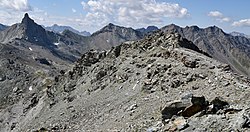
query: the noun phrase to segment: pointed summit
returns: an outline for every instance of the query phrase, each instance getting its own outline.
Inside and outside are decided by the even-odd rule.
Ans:
[[[29,17],[28,13],[25,13],[24,18],[29,18]]]
[[[21,24],[28,25],[36,23],[33,21],[35,20],[33,20],[29,17],[28,13],[25,13],[24,18],[22,20]]]
[[[112,23],[110,23],[106,26],[116,26]]]

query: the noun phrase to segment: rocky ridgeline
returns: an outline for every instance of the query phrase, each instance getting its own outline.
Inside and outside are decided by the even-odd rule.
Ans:
[[[232,67],[233,70],[239,73],[247,76],[250,77],[249,69],[250,65],[249,62],[250,54],[249,47],[250,43],[250,39],[246,37],[240,36],[234,36],[226,33],[221,29],[219,27],[213,26],[205,28],[200,28],[197,26],[190,26],[192,27],[187,26],[184,28],[178,26],[173,24],[161,28],[162,31],[167,32],[177,32],[183,37],[191,41],[198,47],[210,55],[215,59],[228,64]]]
[[[5,116],[0,116],[1,126],[2,130],[27,131],[33,130],[36,131],[147,131],[151,132],[156,131],[246,131],[250,129],[249,94],[250,81],[245,77],[232,73],[230,66],[214,60],[189,41],[176,34],[169,34],[161,32],[157,32],[153,35],[149,35],[145,39],[137,41],[126,42],[108,51],[99,52],[92,50],[86,53],[78,60],[73,68],[69,72],[61,71],[61,75],[56,76],[53,84],[47,86],[43,96],[32,95],[25,101],[30,103],[19,118],[4,118]],[[16,116],[12,107],[5,115],[10,114]]]

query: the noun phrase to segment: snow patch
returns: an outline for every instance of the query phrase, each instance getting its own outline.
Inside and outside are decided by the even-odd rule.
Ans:
[[[61,43],[54,43],[55,46],[56,44],[56,46],[60,44]]]
[[[29,88],[29,92],[30,91],[33,89],[31,85]]]
[[[38,40],[35,36],[34,38],[37,43]]]

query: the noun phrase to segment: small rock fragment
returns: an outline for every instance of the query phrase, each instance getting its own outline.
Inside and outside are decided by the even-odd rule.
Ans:
[[[215,114],[217,111],[222,110],[227,106],[229,106],[229,104],[225,101],[222,99],[218,97],[215,98],[215,99],[211,101],[210,105],[210,109],[207,111],[213,114]]]
[[[183,130],[189,126],[187,120],[182,117],[180,117],[176,118],[173,122],[173,123],[177,128],[179,130]]]

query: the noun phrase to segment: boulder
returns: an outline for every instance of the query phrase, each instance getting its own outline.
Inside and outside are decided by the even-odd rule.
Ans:
[[[225,109],[228,105],[229,107],[229,104],[225,101],[222,99],[218,97],[217,97],[211,101],[210,104],[209,109],[207,111],[208,113],[215,114],[217,113],[217,111]]]
[[[181,61],[182,61],[183,64],[187,67],[192,68],[196,68],[197,64],[197,61],[193,59],[189,58],[188,59],[185,55],[185,57],[183,57]]]
[[[208,105],[208,101],[206,101],[204,96],[198,97],[194,97],[194,95],[191,99],[192,105],[185,108],[182,113],[182,116],[186,117],[190,117],[203,110],[205,110]]]
[[[163,122],[164,121],[167,119],[171,119],[174,115],[178,115],[180,111],[184,110],[186,107],[190,105],[190,103],[185,101],[179,101],[175,100],[177,101],[170,102],[167,104],[165,108],[161,111],[162,115]]]
[[[243,120],[244,120],[241,127],[244,128],[250,128],[250,116],[249,109],[245,111],[242,116]]]

